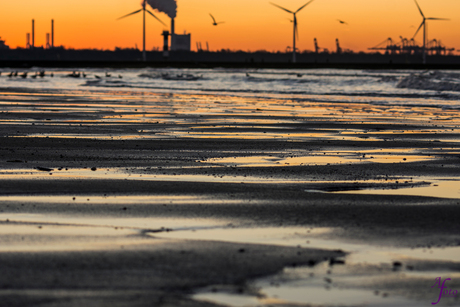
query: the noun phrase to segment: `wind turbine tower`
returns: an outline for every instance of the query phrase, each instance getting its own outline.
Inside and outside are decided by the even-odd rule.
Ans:
[[[146,0],[142,1],[142,8],[138,10],[123,16],[117,19],[118,20],[122,19],[129,16],[134,15],[140,12],[144,13],[143,14],[143,59],[144,63],[147,60],[146,55],[146,13],[150,14],[152,16],[165,26],[167,25],[164,23],[151,12],[146,8]]]
[[[271,2],[269,3],[289,13],[293,14],[293,22],[294,26],[293,33],[293,49],[292,47],[293,53],[293,63],[296,63],[296,38],[298,38],[298,26],[296,14],[298,13],[304,8],[312,2],[315,0],[310,0],[309,2],[300,7],[297,11],[293,12],[289,10]]]
[[[423,49],[423,64],[426,64],[426,58],[427,38],[427,20],[448,20],[450,19],[443,18],[425,17],[425,16],[419,5],[416,0],[414,0],[420,13],[423,18],[423,20],[413,37],[414,38],[418,33],[423,26],[423,46],[422,51]]]

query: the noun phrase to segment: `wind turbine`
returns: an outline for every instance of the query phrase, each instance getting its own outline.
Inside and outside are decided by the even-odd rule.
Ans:
[[[420,13],[423,18],[423,20],[413,37],[414,38],[418,33],[423,26],[423,64],[426,64],[426,57],[427,37],[427,20],[448,20],[450,19],[443,18],[425,17],[425,16],[419,5],[416,0],[414,0]]]
[[[146,0],[144,0],[141,5],[142,5],[142,8],[138,10],[123,16],[117,19],[118,20],[125,18],[129,16],[134,15],[140,12],[143,12],[143,60],[145,63],[146,59],[146,13],[150,14],[152,16],[165,26],[167,25],[158,18],[151,12],[146,8]]]
[[[271,2],[269,3],[289,13],[293,14],[294,22],[293,20],[294,25],[293,36],[293,63],[296,63],[296,38],[298,38],[298,27],[296,14],[298,13],[304,8],[312,2],[315,0],[310,0],[309,2],[300,7],[297,11],[293,12],[289,10]]]

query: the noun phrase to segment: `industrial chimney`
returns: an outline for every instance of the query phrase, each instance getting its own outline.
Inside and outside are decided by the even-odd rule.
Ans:
[[[171,35],[174,35],[175,33],[175,19],[173,18],[171,18]]]
[[[54,48],[54,19],[52,19],[51,22],[51,48]]]
[[[171,34],[170,32],[171,38],[171,45],[170,49],[171,51],[175,50],[175,19],[173,18],[171,18]]]
[[[34,42],[35,36],[35,22],[33,18],[32,20],[32,37],[31,48],[34,48],[35,46],[35,40]]]

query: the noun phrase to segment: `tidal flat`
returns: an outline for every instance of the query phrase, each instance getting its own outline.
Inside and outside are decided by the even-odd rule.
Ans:
[[[401,98],[330,94],[321,97],[313,94],[280,99],[280,94],[265,96],[259,93],[249,95],[199,91],[131,89],[127,87],[107,88],[76,87],[63,89],[13,87],[0,87],[0,306],[429,306],[438,300],[440,292],[435,278],[441,277],[447,289],[460,290],[460,121],[457,108],[430,106],[426,101],[439,99],[432,93],[428,99],[419,94],[403,98],[411,103],[387,104],[381,101]],[[440,299],[440,305],[455,306],[459,304],[458,295]]]

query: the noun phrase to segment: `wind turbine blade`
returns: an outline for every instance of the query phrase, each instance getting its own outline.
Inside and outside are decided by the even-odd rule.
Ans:
[[[298,9],[295,13],[297,13],[307,6],[308,5],[314,1],[315,0],[312,0],[310,1]]]
[[[419,27],[415,33],[413,37],[414,39],[418,33],[423,26],[424,26],[425,22],[425,20],[424,20]]]
[[[278,5],[271,2],[269,3],[289,13],[293,14],[295,13]]]
[[[451,19],[443,18],[425,18],[428,20],[441,20],[448,21]]]
[[[136,14],[142,11],[142,9],[141,9],[139,10],[138,10],[129,14],[123,16],[117,19],[118,20],[122,19],[129,16]]]
[[[414,0],[419,10],[421,15],[422,15],[423,18],[425,18],[425,16],[422,11],[419,5],[416,0]]]
[[[213,20],[214,23],[216,23],[216,21],[212,14],[209,14]]]
[[[167,27],[167,25],[153,14],[153,13],[148,10],[145,11],[150,14],[150,15],[156,19],[162,24]]]

